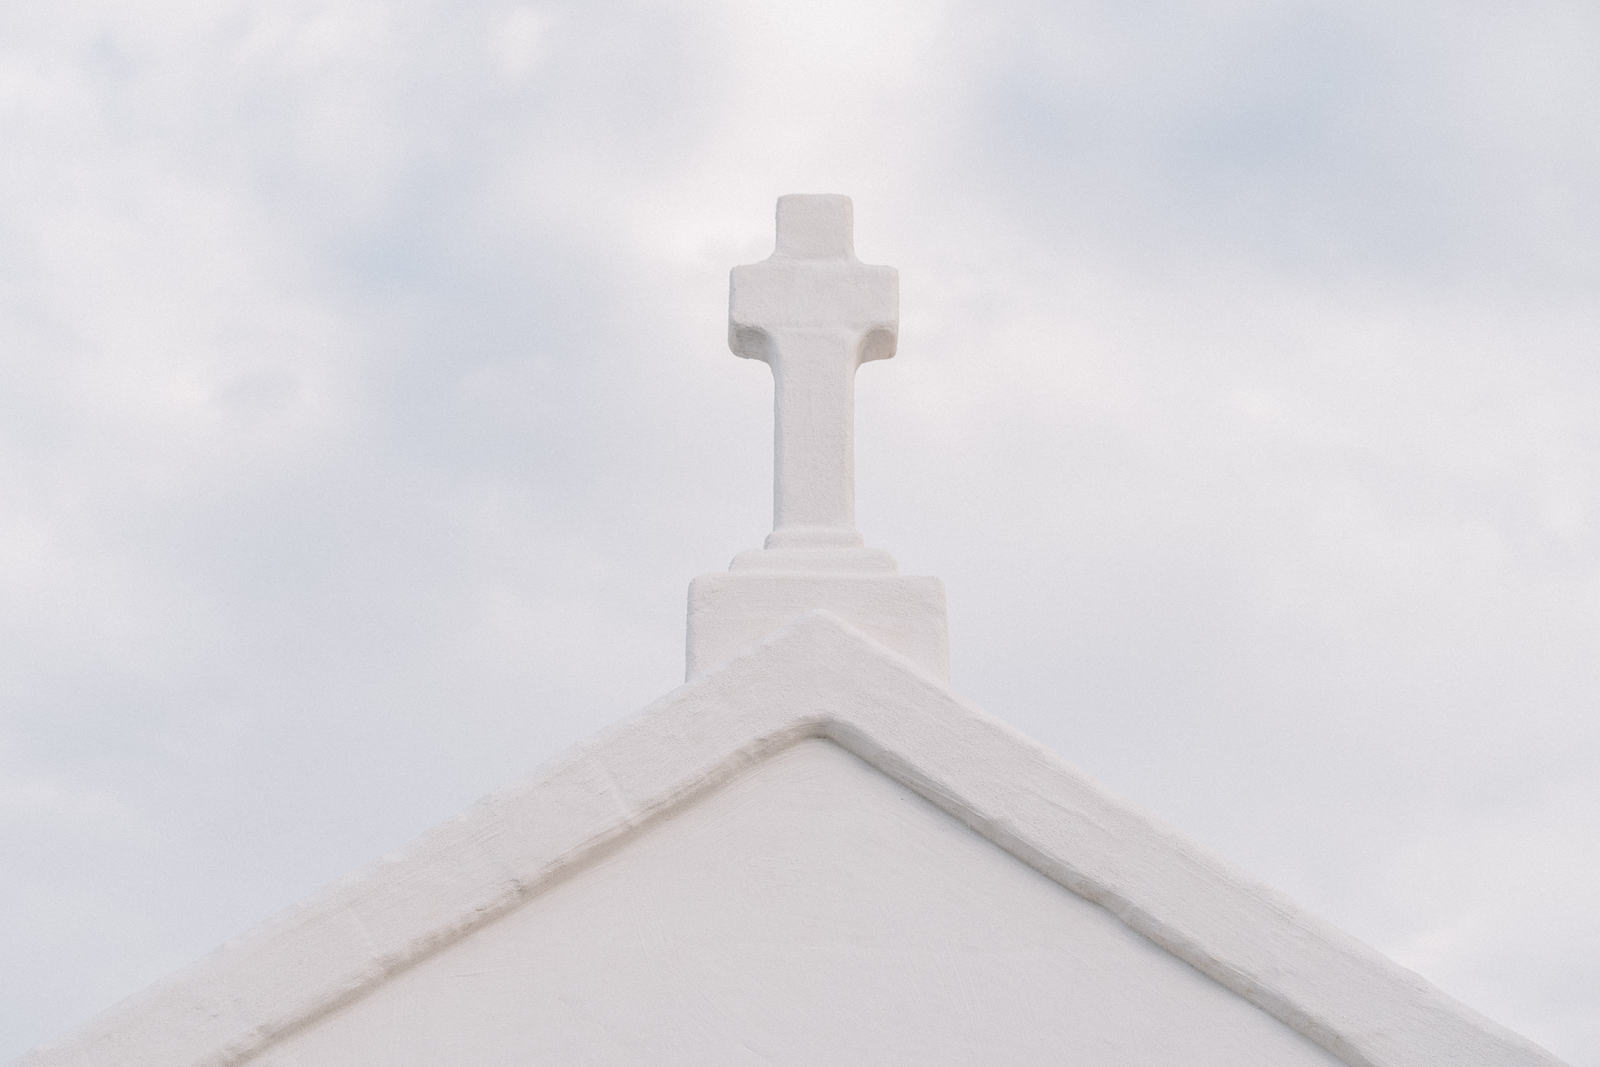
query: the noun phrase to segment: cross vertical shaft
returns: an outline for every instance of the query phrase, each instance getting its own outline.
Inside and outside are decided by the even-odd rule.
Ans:
[[[851,549],[863,544],[854,524],[853,445],[853,383],[856,368],[865,361],[892,357],[896,347],[899,278],[893,268],[861,264],[853,253],[851,202],[845,196],[784,196],[778,201],[776,249],[766,261],[733,269],[730,291],[730,346],[737,355],[763,360],[771,366],[775,382],[774,529],[767,548]]]
[[[774,532],[822,536],[822,532],[854,531],[853,438],[853,363],[849,336],[820,330],[793,333],[769,357],[774,367],[775,411],[774,457],[775,461]]]

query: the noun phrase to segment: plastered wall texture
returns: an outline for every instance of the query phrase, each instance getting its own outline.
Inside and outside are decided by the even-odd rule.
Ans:
[[[726,573],[696,577],[688,592],[687,675],[691,679],[747,648],[787,620],[815,607],[831,610],[939,679],[948,679],[948,643],[944,589],[938,578],[901,576],[888,552],[866,547],[854,524],[854,373],[863,362],[894,357],[898,332],[898,275],[894,268],[863,264],[854,255],[852,201],[838,195],[791,195],[778,199],[775,250],[766,261],[733,269],[730,282],[729,345],[737,355],[769,363],[774,377],[774,528],[763,548],[739,554]]]
[[[689,681],[522,786],[490,797],[412,846],[106,1013],[65,1044],[23,1058],[25,1067],[573,1062],[928,1061],[960,1049],[962,1062],[1341,1064],[1390,1067],[1556,1065],[1555,1058],[1203,853],[951,692],[946,683],[942,591],[893,574],[892,559],[861,546],[841,502],[838,462],[819,466],[827,507],[784,506],[785,461],[780,453],[775,536],[690,596]],[[849,201],[828,197],[780,200],[780,254],[788,218],[792,256],[859,268],[836,236]],[[842,328],[844,363],[893,351],[883,274],[870,274],[862,307]],[[771,359],[782,390],[785,331],[812,306],[743,319],[735,272],[733,343],[746,354]],[[784,515],[800,516],[787,539]]]
[[[827,740],[800,740],[508,914],[421,963],[259,1058],[262,1067],[322,1067],[377,1048],[388,1067],[429,1067],[443,1063],[613,1062],[699,1064],[743,1057],[753,1062],[966,1064],[1057,1062],[1187,1067],[1329,1067],[1337,1059],[1126,928],[1109,913],[1068,892]]]

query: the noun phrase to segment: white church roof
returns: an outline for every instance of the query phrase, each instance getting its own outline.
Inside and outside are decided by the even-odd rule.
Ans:
[[[26,1067],[328,1063],[305,1042],[390,988],[540,900],[582,883],[581,877],[789,754],[819,742],[851,754],[879,777],[924,800],[1058,888],[1114,916],[1142,952],[1154,946],[1287,1029],[1272,1041],[1307,1044],[1300,1061],[1412,1067],[1555,1064],[1551,1055],[1457,1003],[1418,977],[1193,848],[1169,830],[1089,783],[1054,755],[962,701],[947,688],[943,593],[935,579],[899,576],[889,556],[864,547],[854,530],[849,445],[851,375],[859,361],[894,354],[894,272],[858,264],[849,245],[849,201],[834,196],[781,200],[779,250],[768,263],[734,272],[732,343],[738,353],[772,361],[779,389],[775,531],[763,550],[741,555],[727,574],[698,578],[690,593],[689,682],[573,753],[534,782],[490,797],[415,845],[113,1009],[70,1042],[24,1059]],[[1089,1040],[1096,1018],[1040,1021],[1052,1041]],[[368,1062],[437,1062],[394,1054]],[[1096,1062],[1165,1062],[1131,1055]]]

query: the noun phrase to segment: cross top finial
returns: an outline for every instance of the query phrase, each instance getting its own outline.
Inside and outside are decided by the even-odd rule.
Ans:
[[[776,228],[777,232],[775,255],[802,258],[822,258],[853,257],[853,205],[848,197],[836,195],[786,195],[778,199]]]
[[[853,253],[851,200],[839,195],[788,195],[778,200],[776,249],[765,262],[733,268],[730,291],[730,346],[737,355],[769,363],[775,380],[775,457],[774,530],[767,540],[768,550],[802,552],[804,565],[832,569],[892,569],[886,554],[864,552],[854,524],[853,451],[853,376],[860,363],[894,356],[898,321],[898,275],[893,268],[861,264]],[[777,565],[777,557],[760,554],[760,566]]]

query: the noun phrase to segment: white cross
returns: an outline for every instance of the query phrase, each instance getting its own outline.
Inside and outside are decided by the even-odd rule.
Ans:
[[[898,276],[894,268],[861,264],[853,252],[851,200],[839,195],[788,195],[778,199],[776,251],[765,261],[732,269],[730,293],[730,346],[737,355],[770,364],[775,380],[775,459],[774,526],[767,548],[851,548],[863,544],[854,522],[853,445],[853,379],[861,362],[892,357],[897,346]]]

